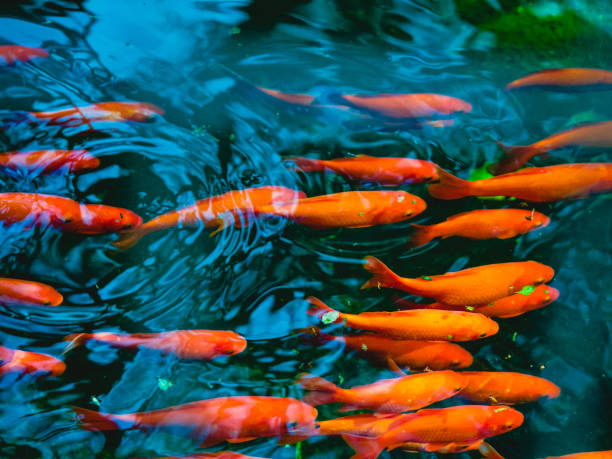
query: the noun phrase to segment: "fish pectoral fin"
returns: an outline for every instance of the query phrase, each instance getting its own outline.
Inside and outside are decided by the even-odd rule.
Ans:
[[[516,236],[516,232],[509,230],[503,230],[505,231],[501,231],[495,236],[499,239],[508,239]]]
[[[238,438],[227,439],[226,441],[230,443],[240,443],[254,440],[255,439],[259,437],[236,437]]]
[[[213,223],[217,224],[217,228],[209,235],[209,237],[213,237],[218,233],[225,229],[228,226],[225,219],[219,217],[215,219],[214,218]]]
[[[387,361],[388,366],[389,370],[390,370],[395,373],[399,376],[407,376],[407,375],[397,364],[391,357],[387,357],[386,361]]]
[[[487,459],[504,459],[504,457],[497,452],[489,443],[483,441],[478,447],[479,452]]]

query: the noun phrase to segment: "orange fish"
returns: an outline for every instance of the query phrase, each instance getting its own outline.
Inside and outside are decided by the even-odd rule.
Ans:
[[[165,354],[171,353],[181,358],[190,359],[212,359],[218,356],[238,354],[246,348],[247,342],[242,336],[232,331],[210,330],[177,330],[160,333],[119,334],[104,332],[89,334],[84,333],[67,336],[63,341],[70,341],[70,348],[83,344],[90,340],[95,340],[107,343],[118,348],[132,348],[143,347],[160,350]]]
[[[507,404],[526,403],[536,401],[541,397],[556,398],[560,393],[560,388],[553,383],[543,378],[515,372],[461,372],[467,379],[466,383],[458,396],[474,402]]]
[[[454,306],[441,303],[419,304],[399,299],[395,302],[403,309],[435,309],[457,311],[468,311],[480,313],[488,317],[511,318],[548,305],[553,302],[558,298],[559,294],[558,290],[545,284],[542,284],[535,287],[528,287],[522,291],[483,305],[469,306]]]
[[[270,96],[288,103],[306,106],[312,105],[312,104],[316,97],[306,94],[286,93],[276,90],[268,89],[258,86],[254,86],[259,90]]]
[[[332,341],[344,344],[346,348],[363,358],[388,367],[395,370],[396,367],[417,370],[427,369],[434,370],[456,369],[468,367],[473,363],[473,357],[469,352],[458,345],[444,341],[404,340],[395,340],[389,337],[372,334],[347,335],[337,337],[322,333],[315,326],[301,331],[315,335],[320,340],[325,342]]]
[[[290,161],[300,170],[305,172],[324,171],[328,170],[354,181],[371,182],[378,183],[385,186],[398,186],[404,184],[429,182],[438,180],[435,164],[428,161],[408,158],[376,157],[365,155],[359,155],[355,157],[330,160],[321,160],[299,157],[291,157],[284,160]]]
[[[96,431],[135,429],[148,430],[157,429],[175,432],[180,427],[180,433],[201,442],[200,447],[210,446],[226,441],[233,443],[243,442],[262,437],[272,437],[297,435],[301,432],[310,432],[315,430],[316,409],[300,401],[290,398],[258,396],[232,396],[203,400],[157,410],[124,414],[101,413],[77,407],[72,407],[85,430]]]
[[[298,378],[299,385],[312,392],[303,397],[303,401],[313,406],[338,402],[344,405],[338,410],[341,412],[362,409],[372,410],[381,413],[397,413],[419,409],[453,396],[462,390],[466,382],[459,372],[448,371],[434,371],[387,379],[380,380],[372,384],[357,386],[347,389],[343,389],[320,377],[303,374]]]
[[[481,240],[497,238],[506,239],[529,232],[537,228],[544,228],[550,223],[549,218],[540,212],[516,209],[484,209],[460,213],[450,217],[443,222],[432,225],[412,225],[415,230],[408,243],[409,247],[419,247],[438,237],[445,239],[452,236],[458,236],[472,239]]]
[[[550,281],[554,275],[554,270],[550,267],[534,261],[514,262],[484,265],[440,275],[424,276],[420,278],[406,278],[398,276],[379,260],[374,257],[368,256],[365,260],[364,268],[374,276],[360,288],[383,287],[395,288],[406,291],[412,294],[436,299],[438,302],[450,305],[481,305],[507,296],[519,291],[524,287]]]
[[[422,310],[384,312],[366,312],[359,314],[346,314],[333,310],[316,298],[311,297],[307,300],[313,305],[307,310],[308,314],[319,317],[324,323],[342,323],[353,328],[379,333],[393,338],[423,340],[454,341],[468,341],[487,337],[497,333],[499,328],[496,322],[480,314],[454,311]]]
[[[228,451],[220,451],[222,452],[208,453],[199,453],[191,454],[187,456],[167,456],[156,459],[267,459],[264,458],[249,456],[234,452]]]
[[[56,171],[62,169],[72,172],[88,170],[97,168],[100,164],[99,159],[88,153],[87,150],[41,150],[39,151],[7,152],[0,155],[0,168],[4,168],[14,170],[19,170],[24,169],[29,170],[38,171],[42,174],[48,174]]]
[[[34,374],[47,373],[53,376],[58,376],[64,373],[66,367],[65,363],[49,355],[12,349],[0,345],[0,375],[4,375],[10,373],[17,373],[21,374],[30,373]]]
[[[5,278],[0,278],[0,304],[14,304],[29,305],[56,306],[62,303],[63,299],[62,295],[55,289],[45,284],[41,283],[24,280]]]
[[[38,57],[48,57],[49,55],[45,49],[37,47],[30,47],[15,45],[4,45],[0,47],[0,59],[2,59],[6,65],[12,65],[18,61],[22,62],[26,62]]]
[[[227,224],[223,218],[229,211],[236,210],[243,212],[251,212],[254,207],[278,203],[291,203],[304,196],[303,192],[279,186],[262,186],[262,187],[231,191],[226,193],[201,200],[190,206],[161,215],[132,230],[121,233],[119,239],[113,244],[120,249],[126,249],[134,245],[144,236],[150,233],[174,227],[197,227],[202,224],[205,228],[213,227],[218,229],[212,234],[216,234]],[[238,223],[240,215],[236,215],[233,222]]]
[[[511,196],[528,201],[539,202],[551,202],[555,201],[585,198],[593,193],[602,193],[612,191],[612,163],[573,163],[537,168],[526,168],[519,171],[481,180],[469,181],[458,178],[439,168],[440,183],[429,185],[428,190],[433,197],[440,199],[457,199],[468,196]]]
[[[580,68],[562,68],[558,69],[548,69],[536,72],[511,82],[505,88],[509,90],[530,87],[538,87],[546,89],[562,89],[576,87],[607,85],[612,85],[612,72],[600,69]]]
[[[66,232],[86,234],[100,234],[114,232],[127,229],[141,224],[142,220],[139,216],[128,210],[116,207],[96,204],[81,204],[70,199],[57,196],[31,193],[0,193],[0,222],[11,224],[24,221],[30,223],[34,226],[52,226]]]
[[[505,152],[505,157],[497,163],[487,167],[488,171],[494,175],[499,175],[515,171],[520,168],[532,158],[538,155],[545,155],[549,151],[571,146],[600,147],[612,147],[612,121],[604,121],[575,127],[555,134],[544,139],[527,146],[509,146],[498,142]]]
[[[612,459],[612,450],[607,450],[605,451],[581,452],[577,453],[569,454],[561,456],[549,456],[545,459]]]
[[[436,409],[424,409],[411,414],[404,415],[393,424],[389,428],[384,434],[374,437],[351,435],[342,435],[345,440],[357,453],[351,459],[375,459],[384,449],[391,450],[399,448],[408,443],[437,444],[460,443],[469,445],[484,439],[507,432],[520,426],[524,419],[521,413],[511,408],[504,406],[495,407],[476,405],[466,405],[448,408]]]
[[[352,228],[359,228],[398,222],[414,217],[425,210],[427,204],[421,198],[403,191],[350,191],[338,193],[299,199],[294,203],[275,206],[263,206],[254,208],[254,213],[258,216],[277,216],[290,219],[302,225],[315,229],[328,229],[341,227]]]

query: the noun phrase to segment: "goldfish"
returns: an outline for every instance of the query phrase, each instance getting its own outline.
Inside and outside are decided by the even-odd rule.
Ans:
[[[372,278],[363,285],[362,289],[380,286],[403,290],[415,295],[433,298],[441,303],[452,305],[475,305],[484,304],[520,291],[524,287],[550,281],[554,275],[554,271],[551,267],[534,261],[514,262],[484,265],[439,275],[425,276],[418,278],[406,278],[398,276],[379,260],[375,257],[367,256],[365,260],[364,268],[373,274]]]
[[[541,284],[537,286],[528,286],[521,291],[486,304],[473,306],[454,306],[441,303],[421,304],[414,303],[403,300],[398,300],[397,304],[404,309],[436,309],[458,311],[468,311],[480,313],[488,317],[511,318],[548,305],[556,300],[559,296],[558,290],[545,284]]]
[[[221,195],[211,197],[198,201],[194,204],[159,216],[130,231],[121,232],[119,239],[113,245],[123,250],[133,246],[144,236],[150,233],[174,227],[195,227],[202,225],[207,228],[212,227],[218,228],[214,234],[226,226],[223,216],[231,210],[238,210],[242,212],[250,212],[254,207],[269,204],[276,205],[276,203],[293,203],[299,198],[306,196],[303,192],[279,186],[263,186],[261,187],[230,191]]]
[[[51,226],[67,232],[86,234],[100,234],[114,232],[140,225],[143,221],[138,215],[126,209],[98,204],[82,204],[67,198],[50,195],[30,193],[20,193],[0,193],[0,221],[8,225],[23,221],[28,222],[35,226]]]
[[[15,170],[25,169],[27,170],[38,171],[42,174],[48,174],[63,169],[71,172],[75,172],[93,169],[97,168],[100,164],[100,160],[86,151],[88,150],[41,150],[37,151],[9,152],[0,154],[0,168]]]
[[[277,216],[287,218],[305,226],[315,229],[328,229],[341,227],[352,228],[359,228],[398,222],[414,217],[425,210],[427,204],[421,198],[403,191],[350,191],[332,194],[298,199],[295,203],[273,206],[254,207],[255,216]]]
[[[494,175],[499,175],[515,171],[520,168],[532,158],[538,155],[547,155],[547,152],[569,146],[604,147],[612,147],[612,121],[599,122],[583,125],[559,132],[539,141],[527,146],[510,146],[497,142],[505,152],[505,157],[497,163],[488,166],[487,168],[490,173]]]
[[[202,400],[157,410],[124,414],[102,413],[78,407],[73,408],[84,429],[91,431],[99,431],[133,429],[149,430],[154,429],[166,430],[194,438],[201,442],[200,447],[212,446],[225,441],[233,443],[243,442],[262,437],[275,437],[283,435],[287,436],[315,430],[316,409],[300,401],[290,398],[259,396],[233,396]]]
[[[545,459],[612,459],[612,450],[607,450],[605,451],[581,452],[569,454],[561,456],[549,456]]]
[[[48,57],[49,53],[45,49],[37,47],[31,47],[16,45],[4,45],[0,47],[0,59],[2,59],[6,65],[12,65],[18,61],[22,62],[26,62],[38,57]]]
[[[307,310],[308,314],[319,317],[324,323],[344,323],[352,328],[374,332],[394,338],[405,339],[449,341],[466,341],[478,339],[493,335],[499,330],[498,323],[480,314],[467,312],[451,311],[425,310],[369,312],[358,314],[349,314],[341,313],[332,309],[316,298],[311,297],[307,300],[313,305]]]
[[[150,103],[138,102],[102,102],[84,106],[74,106],[70,108],[44,112],[29,112],[30,116],[39,121],[45,121],[53,125],[66,125],[70,127],[74,127],[93,122],[104,121],[122,122],[126,121],[143,122],[158,114],[163,116],[164,110]]]
[[[548,69],[536,72],[516,80],[506,85],[506,89],[510,90],[529,87],[536,87],[556,90],[577,87],[608,85],[612,84],[612,72],[600,69],[582,68],[561,68],[557,69]]]
[[[398,419],[382,435],[371,437],[345,434],[342,438],[357,452],[351,459],[375,459],[385,449],[390,450],[401,448],[403,444],[410,443],[434,444],[459,443],[471,444],[487,438],[507,432],[520,426],[524,418],[521,413],[507,406],[462,405],[448,408],[419,410],[415,413],[407,414]]]
[[[191,359],[212,359],[218,356],[238,354],[246,348],[247,342],[242,336],[232,331],[210,330],[178,330],[159,333],[119,334],[104,332],[89,334],[84,333],[67,336],[64,340],[70,342],[70,348],[83,344],[91,340],[101,341],[118,348],[132,348],[143,347],[160,350],[165,354],[172,353],[180,358]]]
[[[436,238],[445,239],[452,236],[458,236],[473,239],[482,240],[495,238],[500,239],[506,239],[538,229],[546,227],[550,221],[548,217],[540,212],[517,209],[482,209],[457,214],[448,218],[443,222],[432,225],[411,225],[416,230],[411,237],[408,245],[413,248],[421,246]]]
[[[228,451],[220,451],[222,452],[208,453],[199,453],[191,454],[187,456],[169,456],[158,458],[156,459],[267,459],[264,458],[249,456],[234,452]]]
[[[348,335],[337,337],[322,333],[315,327],[303,330],[307,333],[313,334],[322,341],[332,341],[344,344],[347,349],[356,353],[360,357],[387,366],[391,369],[400,368],[407,368],[413,370],[429,369],[434,370],[456,369],[468,367],[473,363],[473,357],[469,352],[458,345],[444,341],[406,340],[395,340],[391,338],[374,334],[366,334]]]
[[[0,375],[4,375],[10,373],[16,373],[23,374],[27,373],[34,374],[49,374],[52,376],[59,376],[64,373],[66,367],[65,363],[49,355],[45,354],[26,351],[11,349],[0,345]]]
[[[308,106],[312,104],[316,97],[306,94],[286,93],[277,90],[267,89],[259,86],[255,86],[258,90],[279,100],[293,104]]]
[[[467,380],[463,388],[458,395],[463,398],[475,402],[488,403],[492,402],[507,405],[519,403],[526,403],[536,401],[541,397],[556,398],[560,393],[560,388],[553,383],[543,378],[515,372],[475,372],[460,372]]]
[[[309,392],[302,400],[313,407],[322,404],[339,402],[344,405],[338,410],[341,412],[362,409],[372,410],[381,413],[396,413],[420,409],[434,403],[451,397],[461,391],[466,383],[460,373],[448,371],[435,371],[409,375],[390,379],[383,379],[371,384],[357,386],[346,389],[341,388],[323,378],[306,374],[302,374],[298,379],[299,384]]]
[[[519,171],[481,180],[469,181],[458,178],[439,168],[440,183],[428,185],[428,192],[434,197],[440,199],[457,199],[468,196],[511,196],[533,202],[551,202],[555,201],[585,198],[591,194],[608,192],[612,191],[612,163],[573,163],[537,168],[526,168]]]
[[[18,279],[0,278],[0,304],[14,304],[29,305],[56,306],[62,303],[63,297],[59,292],[50,286],[42,283]]]
[[[397,186],[410,183],[420,183],[434,181],[438,179],[434,163],[422,160],[408,158],[376,157],[365,155],[359,155],[354,157],[329,160],[321,160],[299,157],[291,157],[284,160],[290,161],[300,170],[306,172],[324,171],[328,170],[352,180],[357,181],[378,183],[385,186]]]

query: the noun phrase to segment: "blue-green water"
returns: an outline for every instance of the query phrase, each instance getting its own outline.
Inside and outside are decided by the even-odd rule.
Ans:
[[[208,196],[235,189],[270,184],[299,188],[311,196],[345,190],[378,188],[352,184],[339,177],[287,171],[280,159],[296,154],[329,159],[359,153],[429,159],[460,176],[500,155],[495,139],[511,144],[530,143],[579,122],[612,119],[612,91],[556,93],[542,91],[506,92],[503,85],[531,71],[553,67],[591,67],[612,69],[612,5],[604,1],[527,2],[493,1],[246,1],[26,1],[0,5],[0,42],[46,47],[51,57],[0,69],[0,118],[9,118],[15,110],[41,111],[112,100],[150,101],[165,110],[165,115],[145,124],[114,123],[101,133],[83,133],[83,129],[18,124],[0,131],[2,151],[84,147],[102,160],[100,169],[78,176],[0,176],[2,191],[49,193],[91,203],[101,202],[134,210],[146,220]],[[490,441],[506,458],[527,458],[612,448],[612,349],[611,202],[608,194],[587,199],[535,206],[553,220],[547,228],[515,239],[484,241],[451,239],[408,251],[409,222],[364,229],[314,231],[275,218],[209,238],[207,230],[182,229],[155,233],[125,253],[112,250],[113,236],[84,237],[4,226],[0,232],[0,273],[53,284],[65,297],[64,305],[53,308],[2,308],[0,341],[4,346],[62,356],[64,335],[86,331],[146,332],[179,329],[233,329],[249,340],[245,353],[208,362],[188,361],[150,351],[117,351],[98,342],[66,354],[67,371],[59,378],[3,377],[0,381],[0,457],[39,458],[140,457],[190,453],[197,445],[188,439],[161,433],[126,432],[90,433],[79,428],[69,407],[75,405],[112,412],[144,411],[226,395],[273,395],[302,397],[293,379],[305,370],[350,387],[392,375],[330,345],[312,347],[290,332],[314,323],[301,299],[312,294],[347,312],[390,308],[394,290],[358,290],[368,276],[360,265],[364,255],[376,255],[400,274],[411,277],[491,263],[532,259],[551,265],[557,272],[552,284],[562,296],[549,307],[512,319],[501,320],[497,336],[465,345],[476,356],[472,369],[521,371],[547,378],[562,387],[561,397],[518,407],[527,417],[522,427]],[[475,107],[450,127],[395,131],[375,122],[365,123],[344,112],[291,106],[257,92],[250,84],[296,93],[390,93],[435,92],[462,98]],[[436,201],[420,186],[405,186],[428,201],[428,210],[413,222],[431,224],[458,212],[500,203],[475,199]],[[338,438],[315,438],[301,444],[302,458],[349,457],[351,450]],[[531,164],[610,161],[610,150],[569,148]],[[296,457],[296,447],[277,446],[274,439],[263,439],[230,447],[245,454],[277,458]],[[320,419],[334,418],[336,406],[320,406]],[[381,457],[403,457],[406,453],[392,452]]]

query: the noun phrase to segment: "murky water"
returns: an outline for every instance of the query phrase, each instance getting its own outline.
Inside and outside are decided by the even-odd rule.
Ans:
[[[0,7],[0,43],[45,47],[51,57],[0,69],[0,150],[87,149],[101,160],[100,168],[84,174],[34,177],[22,174],[0,175],[1,190],[55,194],[84,202],[114,205],[133,210],[147,220],[200,199],[234,189],[271,184],[304,190],[309,196],[377,186],[352,184],[338,176],[296,173],[283,166],[282,158],[295,155],[328,158],[359,154],[424,158],[462,176],[501,155],[494,140],[525,145],[579,122],[612,119],[612,91],[561,93],[541,91],[507,92],[502,89],[507,82],[540,68],[581,66],[612,69],[612,6],[606,1],[522,2],[420,1],[182,1],[30,1],[4,2]],[[465,345],[476,357],[472,369],[521,371],[551,379],[562,388],[561,397],[519,407],[526,417],[523,427],[490,441],[507,458],[525,458],[611,448],[612,364],[612,277],[610,273],[612,222],[610,194],[582,200],[536,205],[553,220],[547,228],[512,240],[471,241],[455,238],[408,250],[409,222],[371,228],[316,231],[279,219],[261,220],[253,227],[227,230],[210,239],[205,228],[167,230],[146,237],[132,249],[120,253],[109,244],[116,236],[79,236],[13,226],[0,230],[0,269],[3,276],[37,280],[57,287],[64,296],[64,304],[55,308],[2,307],[0,342],[5,346],[61,356],[66,334],[97,331],[148,332],[181,329],[228,329],[244,335],[249,343],[244,353],[207,362],[183,360],[149,350],[125,351],[94,342],[65,354],[66,372],[59,378],[3,377],[0,382],[0,457],[39,458],[140,457],[190,453],[198,445],[178,435],[136,432],[88,433],[77,426],[70,405],[112,412],[143,411],[226,395],[272,395],[302,397],[293,379],[303,371],[319,374],[346,387],[392,376],[332,344],[312,346],[290,332],[314,324],[302,299],[312,294],[348,312],[389,308],[394,290],[358,290],[368,276],[360,264],[364,255],[376,255],[400,274],[411,277],[491,263],[533,259],[548,264],[557,271],[552,284],[562,296],[549,307],[512,319],[500,320],[500,332],[493,337]],[[259,92],[252,85],[322,96],[334,91],[348,94],[434,92],[462,98],[474,105],[471,113],[457,116],[454,126],[397,130],[343,111],[286,104]],[[163,107],[165,114],[146,123],[106,123],[100,131],[15,121],[15,111],[44,111],[111,100],[144,101]],[[402,187],[428,200],[428,210],[412,222],[432,223],[464,210],[498,206],[497,202],[474,199],[436,201],[420,185]],[[349,457],[351,450],[339,438],[315,438],[301,444],[299,454],[305,458]],[[568,148],[531,164],[610,161],[610,149]],[[244,454],[278,458],[296,457],[296,446],[278,446],[272,438],[231,446]],[[320,406],[320,420],[335,417],[334,406]],[[381,457],[401,457],[407,453],[391,452]]]

